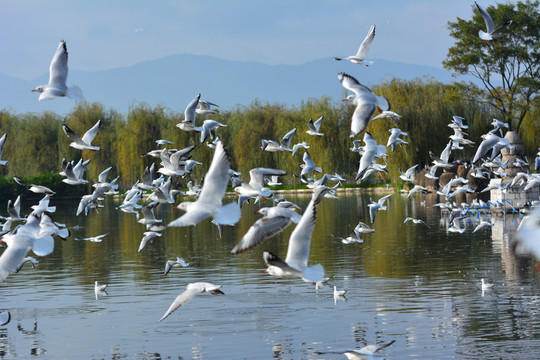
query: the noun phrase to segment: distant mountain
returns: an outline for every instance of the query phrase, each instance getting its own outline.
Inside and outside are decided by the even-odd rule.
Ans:
[[[203,98],[220,105],[223,110],[238,105],[248,105],[255,99],[270,103],[277,103],[296,106],[303,100],[327,95],[337,100],[345,93],[337,78],[338,72],[346,72],[354,76],[362,83],[369,86],[394,78],[408,80],[424,76],[449,84],[453,79],[450,73],[442,69],[427,66],[406,64],[384,60],[377,60],[369,67],[343,62],[336,62],[331,59],[321,59],[298,65],[269,65],[253,62],[230,61],[208,56],[178,54],[155,60],[142,62],[132,66],[103,71],[89,72],[71,70],[67,85],[77,85],[81,87],[87,101],[103,103],[105,107],[125,113],[134,105],[145,103],[151,106],[161,104],[173,110],[182,112],[187,103],[200,92]],[[30,92],[35,87],[48,82],[48,73],[29,81],[0,74],[0,109],[7,108],[18,113],[52,111],[64,115],[73,109],[74,102],[64,98],[38,102],[38,94]]]

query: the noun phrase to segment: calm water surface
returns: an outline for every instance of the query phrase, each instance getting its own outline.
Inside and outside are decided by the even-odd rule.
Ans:
[[[264,273],[263,250],[269,250],[284,257],[292,227],[254,250],[236,257],[229,256],[229,252],[258,217],[255,213],[258,205],[245,205],[240,223],[234,228],[226,228],[221,240],[214,225],[207,220],[192,228],[171,228],[141,252],[137,251],[144,229],[133,214],[126,214],[114,209],[119,204],[109,199],[101,211],[84,217],[74,217],[78,200],[54,203],[58,208],[54,220],[79,227],[67,241],[56,240],[54,253],[42,259],[36,270],[29,266],[0,285],[0,308],[12,311],[12,321],[0,330],[0,358],[93,359],[345,359],[343,355],[316,355],[315,351],[336,351],[395,340],[394,344],[379,354],[382,359],[532,359],[540,354],[540,280],[533,275],[530,260],[515,257],[508,246],[519,221],[518,216],[494,216],[495,228],[472,234],[476,220],[469,220],[465,234],[445,233],[446,217],[431,205],[439,200],[432,195],[406,199],[399,193],[392,195],[387,211],[378,213],[373,226],[377,232],[364,236],[365,243],[344,245],[329,234],[347,237],[359,220],[369,222],[368,197],[379,198],[381,194],[340,193],[340,200],[326,199],[320,204],[309,264],[322,263],[332,285],[348,289],[347,300],[334,301],[332,287],[319,288],[295,279],[276,279]],[[224,296],[200,295],[162,322],[157,322],[187,283],[205,281],[223,285]],[[168,276],[163,276],[165,261],[183,256],[192,265],[187,268],[174,268]],[[157,212],[167,223],[182,213],[163,206]],[[108,295],[95,298],[94,285],[95,280],[108,284]],[[406,216],[423,218],[431,228],[402,222]],[[72,240],[109,232],[101,243]],[[289,194],[287,198],[305,208],[310,197]],[[493,290],[482,293],[480,286],[481,277],[495,284]]]

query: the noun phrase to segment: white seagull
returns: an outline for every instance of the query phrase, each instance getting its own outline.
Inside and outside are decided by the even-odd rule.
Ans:
[[[176,125],[179,129],[186,131],[194,131],[198,132],[202,131],[202,127],[196,127],[195,125],[196,109],[200,100],[201,94],[200,93],[186,106],[184,113],[184,120]]]
[[[483,31],[484,30],[479,30],[478,35],[485,43],[490,40],[496,39],[504,35],[504,32],[507,27],[512,24],[512,20],[508,20],[502,25],[496,28],[492,19],[490,15],[481,7],[475,2],[477,8],[481,14],[484,20],[486,27],[487,32]]]
[[[320,116],[315,122],[310,118],[308,122],[309,131],[308,129],[306,132],[307,134],[315,136],[324,136],[324,134],[320,132],[320,129],[324,116]]]
[[[316,354],[341,354],[346,356],[350,360],[361,360],[366,359],[366,355],[371,356],[383,349],[393,344],[396,340],[393,340],[388,343],[379,345],[368,345],[360,349],[356,350],[335,351],[321,352],[317,351]]]
[[[378,108],[382,111],[390,109],[390,105],[387,99],[381,96],[377,96],[367,87],[361,84],[353,77],[345,73],[339,73],[338,78],[344,88],[354,93],[354,95],[347,96],[346,100],[352,100],[356,107],[352,117],[350,137],[353,137],[365,130],[370,122],[372,117],[376,112]]]
[[[186,286],[186,290],[178,295],[163,316],[161,317],[159,321],[163,320],[172,314],[173,312],[186,303],[198,294],[205,292],[208,292],[213,295],[223,295],[224,293],[220,290],[222,286],[220,285],[218,286],[210,283],[204,282],[198,282],[194,283],[191,283]]]
[[[240,218],[241,214],[239,205],[235,202],[223,205],[222,202],[229,180],[230,158],[222,142],[219,142],[216,147],[210,167],[207,173],[199,196],[195,202],[182,202],[176,207],[187,212],[177,219],[168,224],[168,226],[175,227],[192,226],[207,218],[212,217],[218,224],[235,224]]]
[[[41,85],[32,90],[32,92],[40,92],[39,101],[52,99],[56,97],[65,96],[71,99],[83,99],[82,90],[76,86],[67,87],[66,83],[68,75],[68,54],[66,44],[63,39],[59,44],[51,62],[49,69],[49,83],[45,85]]]
[[[362,64],[366,58],[369,48],[375,36],[375,25],[372,25],[369,30],[366,36],[362,42],[356,54],[349,56],[345,58],[334,57],[333,60],[338,61],[347,60],[353,63],[358,64]]]
[[[186,262],[183,258],[177,257],[177,259],[175,260],[169,260],[167,261],[165,266],[164,275],[167,275],[173,267],[181,266],[182,267],[188,267],[190,264]]]
[[[377,211],[382,210],[386,210],[387,208],[388,207],[384,206],[385,201],[393,194],[389,194],[387,195],[382,197],[376,202],[370,199],[372,203],[368,204],[371,224],[373,225],[376,214]]]
[[[287,254],[285,261],[270,252],[264,251],[263,256],[264,260],[268,267],[265,271],[271,275],[280,276],[293,276],[302,278],[306,282],[316,283],[324,278],[324,268],[319,264],[308,267],[309,255],[313,231],[315,226],[316,216],[316,206],[321,201],[328,189],[327,187],[320,187],[314,191],[312,198],[298,224],[290,235]]]
[[[73,140],[69,145],[74,148],[81,150],[88,150],[97,151],[101,148],[98,146],[92,146],[91,143],[95,137],[101,125],[101,120],[98,120],[95,125],[91,128],[84,134],[82,138],[81,138],[66,125],[62,126],[64,132],[67,136]]]

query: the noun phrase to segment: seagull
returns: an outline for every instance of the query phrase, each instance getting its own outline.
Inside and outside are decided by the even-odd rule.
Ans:
[[[45,85],[41,85],[32,90],[32,92],[40,92],[39,101],[46,100],[50,100],[56,97],[62,96],[66,96],[71,99],[83,99],[82,90],[76,86],[67,87],[66,83],[68,75],[68,54],[66,44],[64,40],[61,40],[54,55],[49,68],[49,83]]]
[[[0,139],[0,157],[1,157],[3,149],[7,134],[4,134]],[[5,166],[9,163],[8,162],[7,160],[0,160],[0,166]]]
[[[372,121],[375,120],[383,118],[390,118],[396,126],[399,125],[400,119],[402,116],[397,113],[393,111],[387,110],[383,110],[380,114],[376,116],[371,119]]]
[[[324,136],[324,134],[320,132],[320,129],[324,116],[320,116],[315,122],[310,118],[308,122],[309,131],[308,129],[306,132],[307,134],[315,136]]]
[[[250,177],[250,182],[248,183],[243,182],[239,185],[234,188],[235,192],[242,196],[251,197],[255,197],[259,196],[265,198],[271,197],[273,195],[273,191],[265,187],[264,186],[264,176],[281,176],[286,175],[285,171],[277,169],[265,168],[254,168],[249,171]]]
[[[165,268],[164,275],[167,275],[173,267],[181,266],[182,267],[188,267],[190,264],[186,262],[183,258],[177,257],[177,259],[175,260],[168,260],[166,263]]]
[[[21,178],[14,176],[13,178],[16,183],[22,186],[23,186],[27,187],[29,191],[39,194],[42,193],[48,195],[54,195],[55,193],[54,191],[47,187],[42,185],[32,184],[27,182]]]
[[[321,264],[307,267],[313,231],[315,227],[316,213],[316,206],[321,201],[328,189],[327,187],[320,187],[314,191],[312,198],[300,220],[290,236],[287,255],[284,261],[275,255],[267,251],[263,252],[263,258],[268,267],[265,271],[271,275],[280,276],[290,276],[301,277],[304,281],[314,283],[321,281],[324,277],[324,270]]]
[[[315,354],[341,354],[346,356],[350,360],[361,360],[366,359],[366,355],[371,356],[383,349],[393,344],[396,340],[393,340],[388,343],[379,345],[368,345],[358,350],[333,351],[325,352],[316,351]]]
[[[213,295],[224,295],[224,293],[220,290],[222,286],[220,285],[218,286],[210,283],[204,282],[197,282],[195,283],[191,283],[186,286],[186,290],[178,295],[165,313],[160,319],[160,322],[172,314],[173,312],[186,303],[198,294],[205,292],[208,292]]]
[[[370,199],[372,203],[368,204],[370,216],[371,224],[375,223],[374,222],[375,216],[377,211],[382,210],[386,210],[387,208],[388,207],[384,206],[385,201],[393,194],[389,194],[387,195],[382,197],[376,202]]]
[[[107,237],[108,233],[104,233],[106,234],[103,234],[91,237],[79,238],[74,238],[74,240],[85,241],[98,242],[102,242],[102,240],[106,235]]]
[[[322,173],[322,169],[319,167],[315,166],[310,154],[306,151],[305,150],[303,157],[304,164],[301,164],[300,167],[302,168],[301,172],[301,176],[303,176],[311,173],[314,171],[321,173]]]
[[[79,185],[88,183],[88,180],[83,179],[84,171],[90,160],[88,160],[83,162],[81,158],[76,165],[73,165],[73,161],[67,163],[64,171],[64,175],[67,178],[62,180],[62,181],[70,185]]]
[[[218,107],[219,107],[219,105],[212,103],[208,101],[202,100],[199,99],[198,103],[198,107],[195,110],[196,113],[201,115],[214,114],[218,113],[218,109],[212,109],[211,106]]]
[[[473,231],[473,233],[474,233],[483,229],[493,227],[494,225],[494,224],[490,222],[485,220],[481,220],[479,224],[477,225]]]
[[[358,64],[362,64],[365,60],[370,46],[375,36],[375,25],[372,25],[369,30],[366,36],[362,42],[356,54],[345,58],[333,57],[333,60],[338,61],[347,60],[353,63]]]
[[[280,142],[280,146],[282,151],[288,151],[292,152],[294,150],[290,148],[290,145],[292,138],[296,132],[297,129],[295,128],[291,129],[286,135],[283,136]]]
[[[98,300],[98,295],[108,295],[105,289],[107,288],[107,285],[105,284],[99,284],[98,281],[95,281],[94,291],[95,293],[96,300]]]
[[[202,127],[196,127],[195,125],[196,109],[200,100],[201,95],[200,93],[186,106],[184,113],[184,120],[176,125],[179,129],[186,131],[194,131],[198,132],[202,131]]]
[[[23,221],[27,219],[20,216],[20,210],[21,204],[20,195],[19,195],[13,204],[11,200],[12,199],[8,200],[7,208],[8,216],[7,220],[12,221]]]
[[[292,156],[296,155],[295,154],[298,150],[301,147],[305,149],[309,149],[310,146],[309,146],[307,142],[303,141],[305,142],[298,143],[294,145],[293,144],[292,152]]]
[[[236,201],[222,206],[222,200],[224,196],[229,180],[230,158],[222,142],[219,142],[216,147],[210,167],[205,177],[205,180],[198,198],[195,202],[182,202],[176,207],[187,212],[183,215],[167,225],[173,227],[192,226],[209,217],[213,217],[216,222],[220,224],[233,224],[239,221],[241,215],[240,208]]]
[[[258,210],[257,213],[264,215],[263,218],[258,219],[255,223],[242,238],[239,243],[235,246],[231,252],[232,255],[236,255],[246,251],[258,245],[267,239],[279,234],[293,222],[297,223],[300,221],[301,217],[294,209],[280,206],[273,207],[264,207]]]
[[[347,293],[348,289],[349,288],[345,288],[344,290],[337,290],[337,286],[334,286],[334,297],[344,296]]]
[[[403,223],[405,223],[404,224],[410,221],[411,221],[415,224],[422,224],[429,228],[431,227],[422,220],[423,219],[410,218],[412,217],[408,217],[406,218],[405,219]]]
[[[484,278],[482,278],[481,281],[481,288],[482,292],[487,291],[485,290],[490,290],[493,286],[495,284],[485,282]]]
[[[344,88],[354,93],[354,95],[347,96],[346,100],[352,100],[356,107],[352,117],[350,138],[354,137],[366,129],[373,115],[374,115],[378,108],[382,111],[390,109],[390,104],[386,98],[377,96],[367,87],[359,83],[357,79],[345,73],[339,73],[338,78]]]
[[[161,233],[153,231],[147,231],[142,234],[146,235],[141,239],[140,245],[138,249],[138,252],[142,251],[146,245],[150,242],[153,242],[154,239],[158,237],[161,237],[162,235]]]
[[[385,146],[389,147],[390,146],[392,151],[394,151],[396,145],[401,144],[407,144],[409,143],[403,140],[404,139],[399,138],[400,135],[407,136],[409,135],[405,132],[403,132],[399,129],[397,128],[393,128],[389,130],[391,134],[388,139],[387,145]]]
[[[157,145],[163,145],[172,144],[174,143],[168,140],[163,139],[159,139],[155,141]]]
[[[98,146],[92,146],[91,143],[95,137],[101,125],[101,120],[98,120],[95,125],[91,128],[84,134],[82,138],[81,138],[76,134],[66,125],[62,126],[64,133],[74,141],[68,145],[74,148],[81,150],[88,150],[97,151],[101,148]]]
[[[52,236],[56,234],[60,229],[54,223],[51,217],[44,212],[41,216],[30,214],[26,223],[17,227],[10,233],[4,235],[0,240],[8,246],[0,256],[0,282],[4,281],[9,275],[15,273],[22,263],[27,255],[28,251],[32,250],[37,256],[45,256],[50,254],[54,249],[54,240]],[[62,234],[62,236],[69,236],[69,230],[66,234]]]
[[[413,176],[415,170],[418,165],[419,164],[416,164],[405,171],[405,173],[402,172],[400,168],[399,172],[400,170],[400,179],[406,182],[408,181],[410,182],[414,182],[415,180]]]
[[[512,24],[512,20],[508,20],[496,29],[493,21],[491,17],[483,8],[479,6],[477,2],[474,3],[481,14],[484,20],[486,27],[487,32],[483,31],[484,30],[479,30],[478,34],[481,39],[486,43],[490,40],[496,39],[502,36],[507,27]]]
[[[200,142],[203,143],[209,135],[212,140],[216,137],[216,129],[219,127],[227,127],[227,125],[221,123],[215,120],[208,119],[203,121],[203,124],[201,134]]]

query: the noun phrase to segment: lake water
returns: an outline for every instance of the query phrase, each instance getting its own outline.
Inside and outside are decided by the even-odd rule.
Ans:
[[[332,287],[318,288],[299,279],[276,279],[264,273],[263,251],[268,250],[284,257],[292,227],[248,253],[233,257],[228,253],[258,217],[255,213],[259,205],[245,205],[240,223],[234,228],[226,228],[221,240],[215,226],[206,220],[194,227],[166,229],[161,237],[141,251],[137,251],[144,229],[135,216],[115,210],[116,203],[110,198],[98,214],[93,212],[86,217],[74,217],[78,200],[51,203],[58,206],[54,219],[70,226],[80,226],[67,241],[55,240],[55,250],[34,269],[28,265],[0,285],[0,309],[11,311],[12,321],[0,329],[0,358],[89,359],[346,359],[343,355],[316,355],[316,351],[336,351],[395,340],[394,344],[377,354],[382,359],[532,359],[540,355],[540,279],[534,276],[530,260],[514,257],[508,246],[519,221],[518,215],[493,216],[494,228],[473,234],[474,220],[469,221],[464,234],[447,233],[445,219],[433,204],[438,201],[435,195],[420,195],[407,199],[397,192],[390,198],[387,211],[379,212],[373,225],[377,232],[363,236],[366,243],[345,245],[329,234],[347,237],[359,220],[369,223],[368,202],[383,195],[342,192],[339,200],[325,199],[320,203],[309,264],[322,263],[331,284],[348,290],[346,298],[334,301]],[[174,299],[189,282],[206,281],[223,286],[224,296],[199,295],[162,322],[158,321]],[[167,277],[163,275],[165,261],[183,256],[191,265],[186,268],[173,268]],[[167,222],[181,215],[181,211],[163,206],[156,212]],[[108,285],[108,295],[94,297],[95,280]],[[286,196],[304,209],[310,197],[299,194]],[[72,240],[109,232],[101,243]],[[402,221],[408,216],[424,219],[431,228]],[[480,283],[482,277],[495,284],[493,289],[482,294]]]

